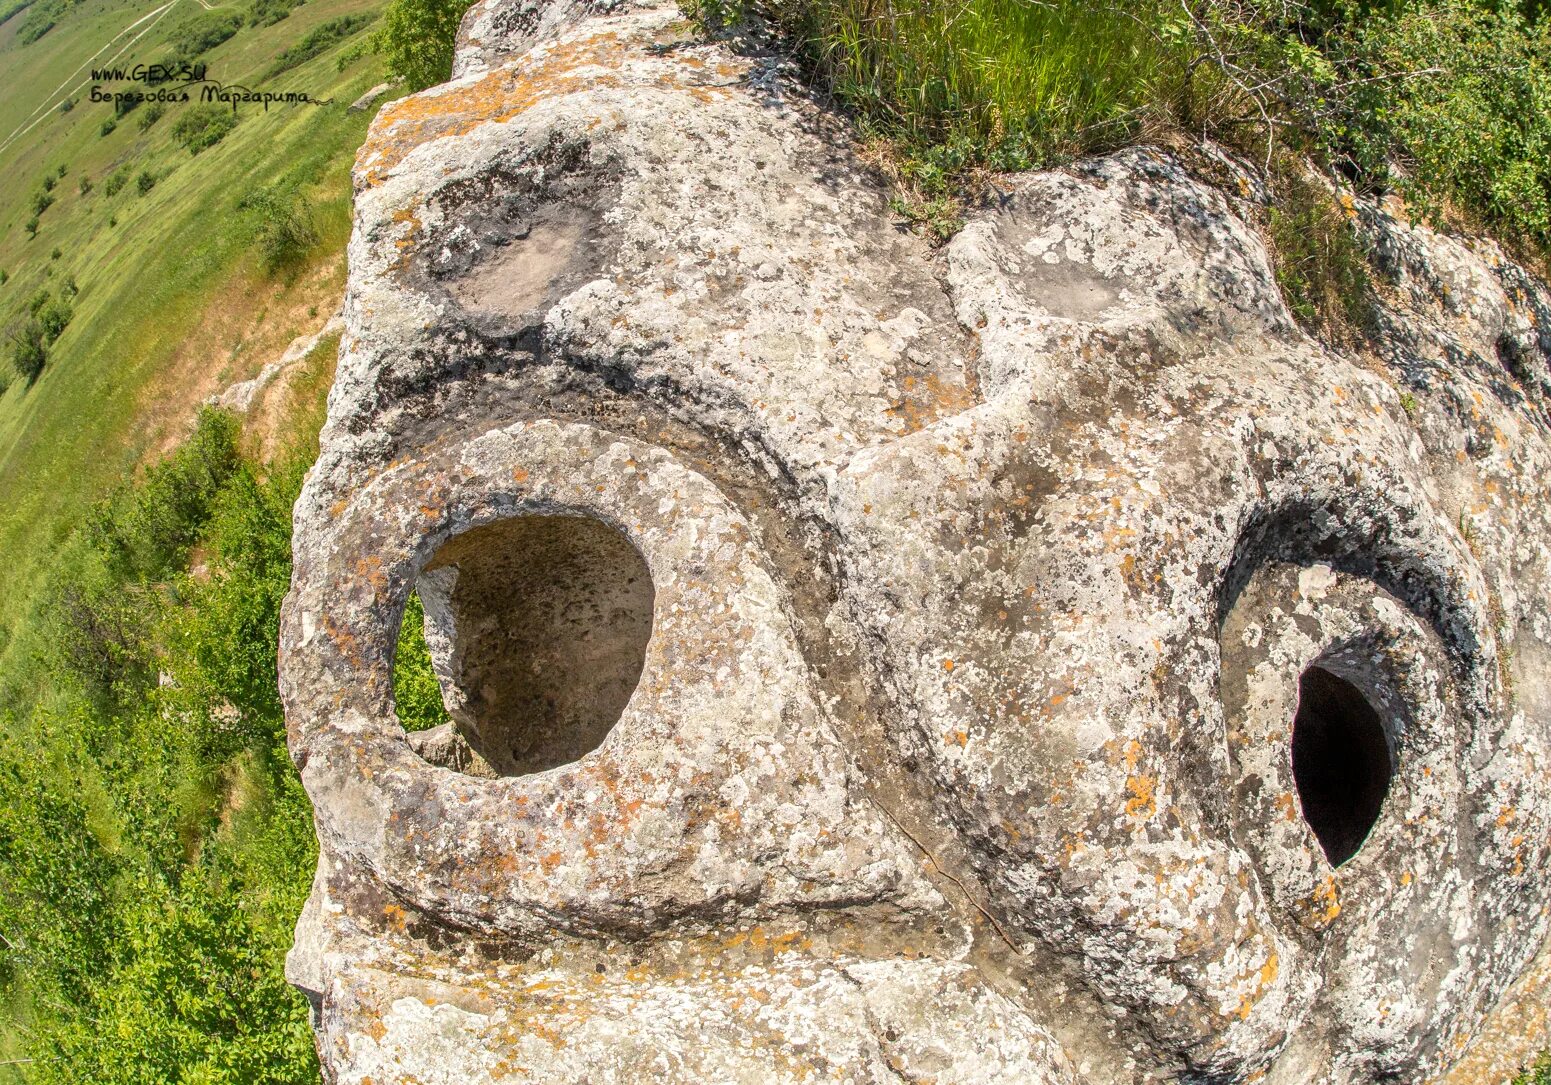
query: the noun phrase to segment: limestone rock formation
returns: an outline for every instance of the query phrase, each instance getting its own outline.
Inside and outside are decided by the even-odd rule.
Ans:
[[[1470,1042],[1547,939],[1551,747],[1551,293],[1489,242],[1450,239],[1360,202],[1352,210],[1384,273],[1377,355],[1345,358],[1306,336],[1287,314],[1253,221],[1254,178],[1223,155],[1217,185],[1148,148],[1016,178],[940,252],[901,229],[845,133],[777,57],[695,39],[671,3],[483,0],[467,16],[452,82],[383,107],[358,158],[345,335],[319,461],[296,508],[295,574],[282,629],[282,680],[295,758],[315,804],[322,857],[289,969],[311,1000],[325,1074],[337,1083],[630,1082],[1421,1082],[1465,1055],[1498,1074],[1511,1056]],[[391,671],[402,611],[417,589],[452,725],[408,737],[395,717]]]

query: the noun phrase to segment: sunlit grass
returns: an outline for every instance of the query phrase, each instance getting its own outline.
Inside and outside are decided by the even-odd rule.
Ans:
[[[1134,4],[1129,10],[1068,0],[980,0],[974,3],[943,3],[927,0],[904,4],[883,0],[820,0],[776,7],[776,18],[788,27],[834,95],[859,111],[879,132],[912,145],[957,148],[956,158],[978,158],[995,168],[1020,169],[1046,165],[1061,157],[1117,146],[1136,138],[1182,73],[1184,56],[1155,33],[1147,7]]]

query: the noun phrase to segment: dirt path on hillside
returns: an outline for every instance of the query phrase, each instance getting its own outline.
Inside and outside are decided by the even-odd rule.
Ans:
[[[320,331],[342,304],[345,285],[345,255],[340,255],[303,275],[294,284],[262,283],[243,291],[217,291],[158,379],[143,389],[137,414],[151,438],[141,462],[148,465],[167,455],[191,433],[200,406],[236,382],[255,378],[267,364],[281,357],[295,339]],[[267,419],[271,427],[280,421],[259,410],[254,420]],[[261,438],[261,443],[274,444],[272,435]],[[273,384],[259,402],[272,397]]]

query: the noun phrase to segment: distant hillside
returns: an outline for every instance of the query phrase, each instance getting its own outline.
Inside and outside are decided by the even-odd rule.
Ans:
[[[347,105],[382,77],[374,58],[336,70],[338,56],[366,34],[378,0],[311,0],[287,12],[284,0],[215,5],[199,0],[146,3],[86,0],[67,9],[49,32],[29,45],[18,40],[16,18],[1,25],[0,166],[9,181],[0,191],[0,326],[9,341],[24,332],[40,296],[71,310],[34,381],[17,371],[11,343],[0,348],[0,468],[0,542],[11,553],[12,590],[0,607],[0,631],[17,621],[51,540],[66,532],[85,504],[152,450],[165,448],[179,436],[199,398],[252,373],[296,335],[321,321],[308,310],[330,311],[343,283],[342,248],[348,231],[349,163],[371,114],[347,112]],[[198,86],[186,88],[190,103],[90,101],[93,84],[100,95],[169,92],[170,88],[129,81],[91,83],[92,70],[186,60],[203,64],[212,84],[305,95],[330,104],[239,105],[201,104]],[[277,238],[276,215],[301,227],[293,237]],[[317,33],[345,19],[344,37]],[[311,36],[320,47],[304,56],[296,50]]]

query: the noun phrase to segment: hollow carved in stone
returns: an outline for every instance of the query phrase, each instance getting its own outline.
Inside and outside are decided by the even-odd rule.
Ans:
[[[1449,239],[1358,201],[1351,212],[1383,273],[1373,352],[1345,357],[1308,338],[1287,314],[1257,232],[1254,174],[1207,147],[1191,166],[1149,148],[1013,179],[940,251],[902,230],[846,135],[779,58],[693,38],[672,5],[484,0],[467,17],[452,82],[384,106],[358,159],[346,331],[319,462],[296,508],[295,574],[282,629],[282,674],[293,752],[316,807],[321,859],[289,971],[311,998],[324,1070],[334,1082],[1361,1082],[1434,1080],[1459,1059],[1482,1081],[1522,1056],[1493,1007],[1523,1008],[1545,938],[1551,777],[1551,294],[1489,242]],[[451,725],[408,737],[395,717],[391,666],[405,601],[417,589]]]

